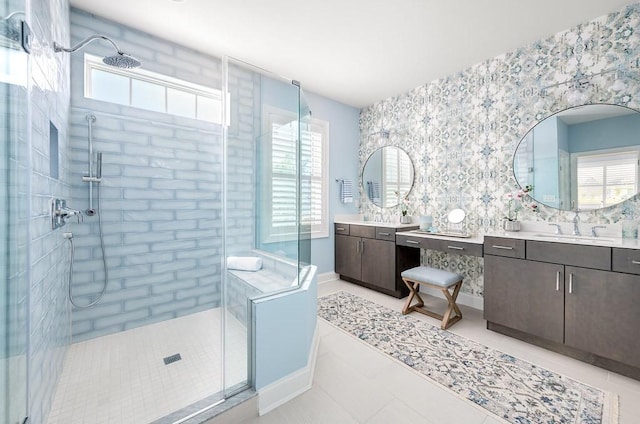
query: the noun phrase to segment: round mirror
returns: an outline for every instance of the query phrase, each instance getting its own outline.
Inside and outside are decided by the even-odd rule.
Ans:
[[[370,201],[377,206],[384,208],[397,206],[411,191],[413,185],[414,175],[414,168],[411,159],[405,151],[397,147],[391,146],[385,146],[373,152],[367,160],[364,166],[362,174],[362,186]]]
[[[533,186],[528,194],[539,203],[561,210],[592,210],[608,207],[627,200],[638,193],[639,183],[638,162],[640,158],[640,113],[627,107],[604,104],[595,104],[571,108],[557,113],[541,121],[530,130],[520,142],[514,154],[513,165],[515,177],[520,187]]]
[[[449,213],[447,217],[448,222],[452,224],[458,224],[464,221],[466,214],[463,209],[454,209],[449,212]]]

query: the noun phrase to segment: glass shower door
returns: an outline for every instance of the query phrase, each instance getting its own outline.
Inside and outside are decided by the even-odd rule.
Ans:
[[[27,416],[27,311],[28,303],[27,253],[28,186],[27,157],[28,135],[28,55],[21,49],[21,23],[25,18],[25,0],[0,0],[0,231],[0,316],[0,421],[9,424],[22,424]]]
[[[308,231],[301,223],[309,212],[308,199],[310,195],[309,179],[301,176],[309,166],[300,164],[306,153],[301,145],[302,118],[308,119],[309,112],[297,82],[286,79],[234,59],[224,58],[228,114],[226,121],[224,147],[224,240],[223,244],[224,256],[229,259],[223,266],[224,319],[224,366],[225,396],[230,396],[253,382],[255,352],[250,304],[254,301],[295,289],[301,280],[301,269],[309,264],[310,254]]]

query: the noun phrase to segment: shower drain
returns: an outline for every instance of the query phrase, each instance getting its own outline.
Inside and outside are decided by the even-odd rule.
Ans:
[[[180,354],[178,353],[164,358],[163,359],[165,365],[168,365],[174,362],[178,361],[182,359]]]

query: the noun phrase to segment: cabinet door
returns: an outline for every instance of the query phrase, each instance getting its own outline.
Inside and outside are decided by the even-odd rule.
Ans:
[[[484,318],[489,321],[552,341],[563,343],[564,302],[564,288],[563,265],[536,262],[512,258],[487,255],[484,260],[485,265],[484,280]]]
[[[336,234],[335,237],[335,272],[343,276],[359,280],[361,279],[361,255],[359,245],[361,238]]]
[[[640,324],[640,276],[573,267],[566,267],[565,295],[566,299],[565,344],[589,352],[640,368],[640,340],[638,333]]]
[[[395,242],[373,239],[363,239],[364,246],[362,254],[362,281],[388,290],[396,291],[395,266]]]

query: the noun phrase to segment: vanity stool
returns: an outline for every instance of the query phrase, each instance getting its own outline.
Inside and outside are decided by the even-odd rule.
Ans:
[[[456,303],[455,303],[464,278],[461,275],[447,271],[424,266],[420,266],[403,271],[401,274],[402,279],[410,291],[401,313],[406,314],[415,311],[429,316],[441,320],[441,329],[445,330],[462,318],[461,312]],[[446,312],[442,315],[436,313],[423,308],[424,302],[418,292],[420,284],[436,288],[442,291],[448,302],[448,306]],[[414,297],[418,298],[418,304],[410,305]],[[451,317],[453,311],[456,315]],[[453,287],[453,292],[448,291]]]

